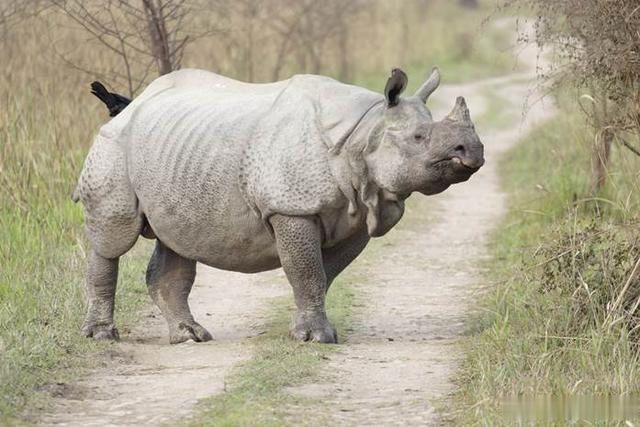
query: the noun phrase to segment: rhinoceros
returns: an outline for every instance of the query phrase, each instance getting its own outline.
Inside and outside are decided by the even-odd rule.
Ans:
[[[100,128],[86,159],[74,193],[75,200],[82,200],[90,249],[86,281],[88,308],[82,333],[95,339],[118,339],[113,319],[119,257],[131,249],[140,234],[157,239],[146,275],[149,293],[168,323],[170,343],[211,341],[212,335],[194,320],[187,301],[196,273],[196,262],[222,269],[253,274],[282,267],[292,287],[297,308],[289,334],[296,340],[337,343],[337,335],[325,312],[325,296],[333,280],[361,253],[371,238],[385,235],[403,216],[405,199],[416,192],[431,196],[468,179],[484,164],[483,148],[463,98],[459,97],[450,115],[436,123],[425,103],[441,82],[437,67],[412,97],[399,97],[407,84],[407,74],[395,68],[382,94],[318,75],[296,75],[287,80],[264,84],[243,83],[211,72],[192,69],[180,70],[156,79],[128,105],[114,106],[113,118]]]

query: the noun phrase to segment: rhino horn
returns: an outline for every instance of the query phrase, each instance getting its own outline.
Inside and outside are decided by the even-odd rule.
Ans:
[[[449,120],[459,122],[471,122],[470,113],[466,104],[465,97],[459,96],[456,101],[456,103],[453,109],[446,118]]]
[[[426,103],[430,95],[436,90],[440,83],[440,73],[438,68],[434,67],[431,74],[425,83],[416,91],[415,96],[419,97],[422,101]]]

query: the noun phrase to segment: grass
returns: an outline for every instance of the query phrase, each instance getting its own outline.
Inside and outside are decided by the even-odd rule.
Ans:
[[[484,22],[495,10],[492,2],[481,2],[481,7],[474,10],[460,8],[452,1],[435,0],[423,15],[419,10],[421,6],[409,2],[401,3],[388,3],[382,6],[380,13],[392,16],[398,13],[397,8],[408,9],[400,12],[408,15],[408,35],[410,42],[404,55],[397,54],[399,50],[397,37],[390,37],[382,41],[381,51],[387,53],[388,57],[369,56],[363,59],[364,63],[354,74],[354,80],[360,85],[379,91],[388,76],[389,69],[396,66],[405,70],[410,78],[406,93],[411,94],[421,85],[433,66],[438,66],[442,72],[443,84],[461,83],[505,74],[514,71],[514,63],[510,50],[512,45],[513,33],[509,27],[498,28],[490,21]]]
[[[301,343],[288,338],[288,331],[292,309],[291,298],[287,297],[273,304],[267,333],[253,340],[253,356],[251,360],[235,368],[228,379],[226,392],[202,401],[197,416],[188,423],[192,425],[223,426],[278,426],[291,423],[286,409],[291,406],[304,404],[307,399],[293,395],[287,391],[287,387],[298,385],[317,379],[322,365],[340,346],[333,346],[314,343]],[[351,327],[353,309],[357,300],[352,287],[354,281],[362,279],[353,274],[343,274],[332,286],[327,299],[327,314],[339,332],[348,331]]]
[[[82,208],[69,199],[93,135],[106,118],[106,111],[88,94],[87,85],[93,77],[62,65],[53,52],[52,43],[61,51],[74,53],[102,70],[118,68],[118,60],[86,41],[81,33],[60,25],[55,15],[46,15],[46,20],[30,19],[11,29],[0,41],[0,52],[5,62],[0,72],[0,194],[0,372],[0,424],[16,423],[35,408],[46,404],[46,393],[37,393],[50,383],[71,381],[94,363],[108,345],[87,340],[79,333],[85,307],[83,281],[87,243],[84,239]],[[503,31],[487,30],[487,37],[476,37],[488,8],[456,14],[450,2],[441,1],[430,9],[426,27],[416,14],[408,14],[412,28],[421,33],[402,64],[410,71],[412,90],[421,82],[416,76],[425,76],[429,64],[440,64],[447,82],[473,79],[509,71],[510,65],[500,51],[510,36]],[[285,384],[294,384],[314,374],[332,349],[322,346],[302,346],[283,338],[286,322],[283,306],[275,307],[272,332],[256,341],[255,359],[238,369],[230,393],[212,401],[208,414],[213,417],[222,410],[242,421],[261,413],[280,399],[291,399],[282,393]],[[121,265],[117,302],[116,320],[121,331],[136,321],[135,313],[147,300],[143,277],[147,248],[143,246],[125,257]],[[332,318],[342,331],[349,326],[349,307],[353,300],[348,277],[334,283],[329,304]],[[356,83],[382,92],[390,67],[381,67],[377,60],[353,67]],[[182,65],[219,69],[217,64],[211,64],[206,43],[200,39],[197,52],[187,53]],[[360,56],[375,59],[379,46],[358,46]],[[286,360],[304,367],[301,372],[288,372]],[[387,41],[392,45],[399,26],[395,25],[383,29],[394,36]]]
[[[509,195],[510,213],[494,237],[488,279],[496,285],[485,292],[478,311],[470,322],[470,335],[466,344],[468,355],[460,378],[459,409],[457,422],[466,424],[507,425],[514,419],[504,419],[500,408],[502,399],[525,397],[590,395],[595,396],[627,395],[640,392],[640,361],[637,330],[638,314],[630,312],[634,302],[640,295],[640,281],[629,279],[634,265],[640,254],[640,236],[637,213],[640,200],[637,186],[640,161],[624,148],[615,146],[608,186],[597,200],[585,196],[589,185],[591,133],[567,94],[560,97],[560,115],[536,130],[502,159],[503,180]],[[615,310],[610,309],[622,293],[621,305]],[[628,281],[631,285],[625,294],[621,290]]]
[[[66,381],[72,376],[67,368],[72,368],[77,374],[78,368],[91,366],[91,361],[86,356],[104,349],[106,345],[95,343],[82,337],[79,331],[84,313],[83,279],[87,246],[82,233],[82,208],[72,203],[69,196],[83,153],[75,144],[78,140],[90,141],[89,135],[79,135],[82,125],[68,126],[66,112],[43,111],[34,97],[23,94],[9,99],[2,113],[0,136],[0,167],[3,183],[0,189],[0,270],[0,424],[9,423],[31,401],[42,400],[33,392],[48,383]],[[134,319],[132,312],[144,299],[143,276],[144,269],[140,254],[123,262],[118,299],[120,326],[131,323]]]
[[[505,98],[506,94],[500,92],[494,87],[490,87],[482,91],[482,96],[486,104],[484,112],[476,118],[474,118],[474,123],[480,128],[484,127],[489,129],[493,132],[510,128],[514,126],[514,123],[519,124],[522,120],[522,116],[519,109],[520,105],[513,106],[512,108],[505,108],[505,105],[509,105],[513,102]]]
[[[9,55],[1,77],[0,92],[3,107],[0,111],[0,374],[0,425],[15,423],[24,410],[45,404],[44,396],[36,392],[47,384],[68,381],[93,364],[93,356],[108,346],[85,339],[80,332],[85,306],[83,283],[87,245],[84,239],[82,207],[71,202],[70,195],[93,133],[105,116],[104,112],[86,107],[86,95],[77,91],[78,84],[66,86],[69,79],[66,71],[41,62],[40,50],[47,47],[27,36],[23,47],[34,55]],[[122,329],[135,320],[134,311],[145,299],[143,255],[139,252],[123,262],[118,297],[117,319]],[[49,79],[36,78],[29,73],[38,73],[46,66]],[[4,52],[13,48],[2,46]]]

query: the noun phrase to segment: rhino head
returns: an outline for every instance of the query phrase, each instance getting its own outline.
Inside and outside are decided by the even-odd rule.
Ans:
[[[405,98],[399,97],[407,84],[407,76],[402,70],[394,69],[385,89],[386,104],[370,129],[367,145],[363,154],[370,177],[380,187],[403,198],[416,191],[427,195],[436,194],[443,191],[453,184],[468,180],[484,163],[483,146],[475,130],[464,98],[458,97],[455,105],[450,114],[440,121],[434,122],[431,113],[424,103],[439,85],[440,79],[439,71],[435,69],[427,80],[413,96]]]
[[[440,72],[436,68],[427,80],[412,97],[400,97],[407,84],[407,76],[401,69],[394,69],[385,89],[385,99],[367,112],[351,137],[354,143],[347,146],[350,168],[355,172],[352,177],[362,203],[367,209],[367,224],[369,235],[375,237],[383,235],[392,228],[403,215],[405,199],[414,192],[430,195],[439,193],[447,189],[450,185],[468,180],[484,163],[484,148],[475,130],[464,98],[459,97],[453,109],[443,120],[435,122],[425,102],[440,84]],[[349,199],[352,206],[357,205],[353,197]]]

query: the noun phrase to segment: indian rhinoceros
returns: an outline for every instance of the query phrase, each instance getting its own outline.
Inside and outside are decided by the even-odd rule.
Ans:
[[[83,202],[86,215],[86,229],[91,246],[87,275],[88,309],[83,329],[84,335],[98,339],[118,339],[113,317],[119,257],[128,252],[142,233],[158,239],[146,275],[150,295],[167,320],[171,343],[211,340],[211,334],[193,319],[187,300],[196,274],[196,262],[226,270],[254,273],[282,267],[292,287],[297,309],[290,332],[293,339],[337,343],[337,334],[325,313],[325,296],[334,278],[360,254],[371,238],[385,235],[403,216],[405,199],[415,192],[431,196],[467,179],[483,165],[483,146],[476,133],[463,97],[458,98],[452,113],[436,123],[425,103],[441,81],[437,68],[412,97],[399,97],[408,82],[405,72],[395,68],[382,94],[317,75],[297,75],[285,81],[265,84],[244,83],[206,71],[189,69],[171,73],[154,80],[142,93],[99,130],[85,162],[74,196]]]

